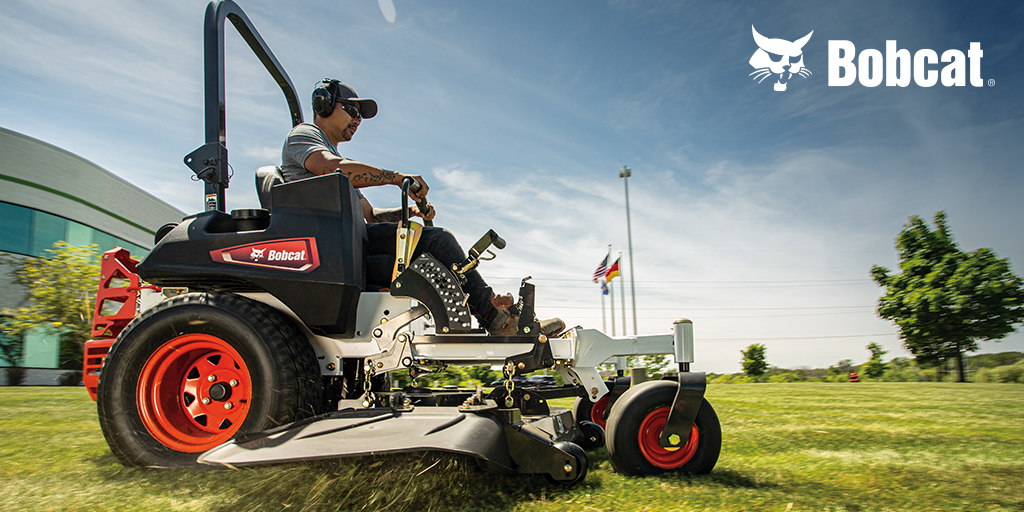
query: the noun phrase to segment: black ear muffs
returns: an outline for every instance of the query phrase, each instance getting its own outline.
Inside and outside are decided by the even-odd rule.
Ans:
[[[336,89],[337,80],[329,79],[324,79],[318,87],[313,91],[312,100],[312,107],[314,112],[321,117],[328,117],[332,114],[335,107]]]

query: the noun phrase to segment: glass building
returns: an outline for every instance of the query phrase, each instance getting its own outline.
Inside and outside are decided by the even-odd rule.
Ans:
[[[98,244],[101,252],[118,246],[128,249],[136,260],[145,256],[152,247],[155,231],[165,223],[181,221],[184,213],[83,158],[39,140],[0,127],[0,252],[19,257],[44,257],[55,242],[62,240],[72,245]],[[59,370],[59,340],[55,333],[37,330],[24,337],[24,352],[19,365],[28,369],[25,384],[56,384],[57,376],[67,370]],[[27,291],[12,282],[11,267],[0,265],[0,311],[27,306]],[[0,371],[0,384],[6,384],[6,372]],[[9,362],[0,358],[0,367],[11,366]]]

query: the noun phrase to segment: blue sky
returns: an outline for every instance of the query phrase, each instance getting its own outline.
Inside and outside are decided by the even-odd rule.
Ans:
[[[871,265],[897,266],[893,240],[911,214],[930,218],[943,209],[963,250],[991,247],[1020,274],[1024,268],[1023,146],[1024,136],[1024,5],[1017,2],[740,2],[572,1],[548,2],[394,1],[396,20],[390,24],[374,0],[240,1],[243,7],[288,72],[311,119],[307,98],[316,82],[327,76],[340,79],[380,104],[380,113],[340,148],[346,156],[428,178],[438,221],[467,245],[493,227],[510,245],[481,270],[498,291],[514,291],[521,276],[535,277],[541,315],[562,317],[571,325],[601,328],[601,300],[589,277],[612,243],[614,254],[626,250],[625,200],[619,168],[629,165],[639,332],[665,332],[678,317],[695,322],[699,371],[739,371],[740,350],[752,343],[766,343],[769,363],[783,367],[825,367],[842,359],[867,360],[867,343],[881,342],[893,356],[905,355],[893,325],[873,315],[881,290],[868,278]],[[202,210],[202,188],[181,161],[202,143],[202,20],[206,3],[200,0],[134,1],[8,0],[0,14],[0,125],[75,152],[187,212]],[[252,169],[279,162],[281,142],[290,127],[286,105],[276,85],[234,32],[227,33],[227,139],[234,179],[227,193],[228,208],[256,206]],[[912,54],[920,49],[967,51],[971,42],[981,42],[983,87],[828,87],[828,40],[844,40],[883,51],[889,38]],[[793,41],[814,31],[803,51],[810,77],[794,77],[784,93],[751,79],[749,59],[756,49],[750,25],[767,37]],[[1016,334],[1001,343],[983,343],[983,352],[1024,349],[1024,335]],[[394,187],[366,193],[377,207],[398,204]],[[617,329],[621,334],[621,305],[616,303]]]

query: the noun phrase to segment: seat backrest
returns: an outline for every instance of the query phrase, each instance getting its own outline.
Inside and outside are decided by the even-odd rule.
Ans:
[[[271,189],[276,185],[284,182],[280,167],[276,166],[265,166],[257,169],[255,175],[255,182],[258,198],[262,208],[271,210],[272,204],[272,198]]]

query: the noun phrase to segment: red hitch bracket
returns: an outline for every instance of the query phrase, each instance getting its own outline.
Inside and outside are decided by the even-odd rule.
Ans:
[[[105,356],[121,332],[136,315],[140,289],[161,289],[154,286],[142,285],[136,270],[137,260],[132,259],[128,250],[116,247],[103,253],[101,261],[101,274],[95,304],[91,335],[94,339],[86,342],[84,350],[83,382],[92,399],[96,400],[99,377]],[[115,313],[105,315],[103,313],[109,302],[113,304],[120,304]]]

